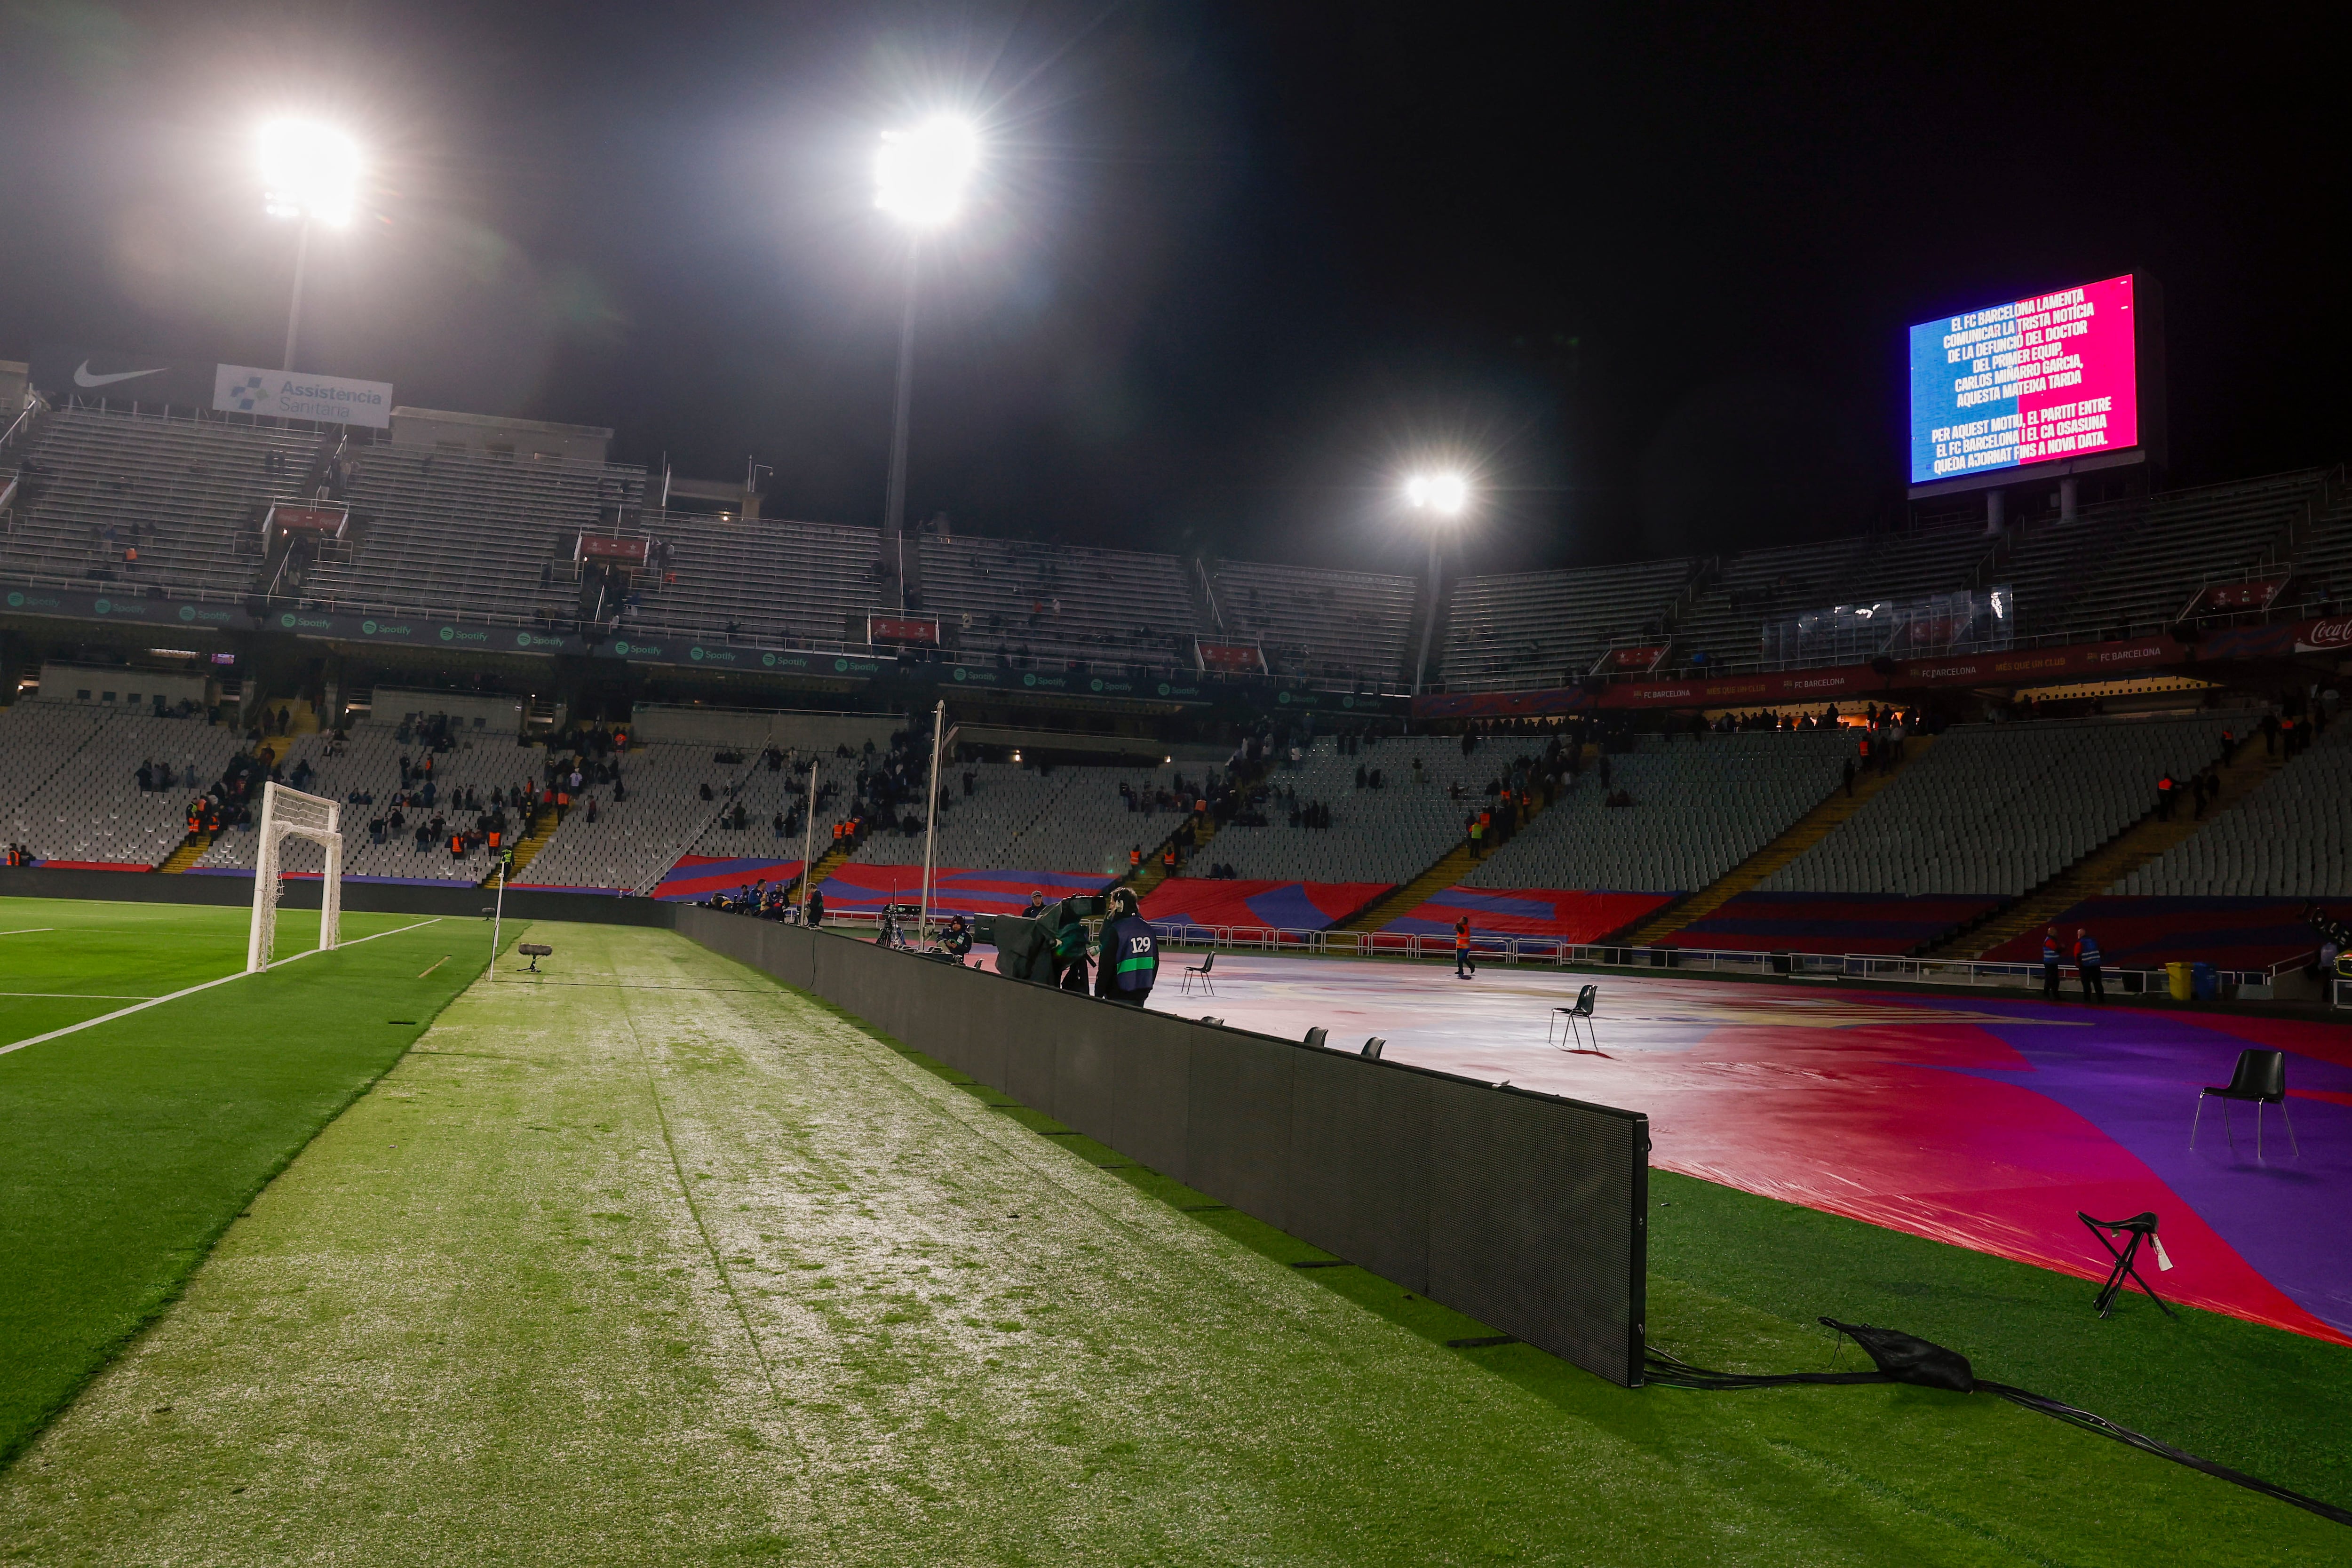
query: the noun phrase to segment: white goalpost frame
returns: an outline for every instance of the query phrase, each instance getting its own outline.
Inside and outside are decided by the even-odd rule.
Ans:
[[[246,973],[259,973],[268,969],[274,942],[278,907],[283,889],[279,851],[284,838],[295,836],[321,845],[327,854],[322,883],[319,950],[331,950],[339,945],[342,855],[339,802],[306,794],[272,782],[266,784],[259,824],[253,905]]]

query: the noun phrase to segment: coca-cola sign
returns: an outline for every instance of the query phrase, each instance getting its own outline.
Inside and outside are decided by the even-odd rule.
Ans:
[[[2327,652],[2352,651],[2352,616],[2315,620],[2298,627],[2295,636],[2296,650],[2302,652]]]

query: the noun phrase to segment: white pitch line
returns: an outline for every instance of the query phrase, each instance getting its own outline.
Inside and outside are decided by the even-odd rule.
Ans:
[[[30,934],[52,931],[58,928],[22,928],[17,930],[0,931],[0,936],[18,934]]]
[[[143,994],[101,994],[26,993],[0,992],[0,997],[17,998],[142,1000],[153,1000],[158,999]]]
[[[136,1005],[53,1031],[0,1046],[0,1056],[140,1012],[147,1008],[245,978],[247,972],[241,972],[141,1002]],[[406,926],[340,943],[336,949],[325,950],[314,948],[268,966],[272,970],[326,951],[340,951],[353,945],[437,923],[445,917],[434,917]]]

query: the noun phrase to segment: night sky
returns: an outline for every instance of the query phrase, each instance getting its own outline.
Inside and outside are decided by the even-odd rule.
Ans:
[[[924,256],[909,516],[948,511],[959,531],[1412,571],[1419,550],[1392,490],[1414,462],[1456,453],[1480,479],[1465,563],[1489,569],[1725,548],[1854,530],[1901,517],[1903,330],[1910,321],[2130,270],[2166,290],[2175,485],[2345,458],[2344,145],[2333,39],[2239,9],[2161,24],[2148,8],[1643,7],[1243,4],[288,5],[0,0],[0,358],[56,342],[274,365],[292,264],[291,231],[264,218],[251,169],[252,128],[287,109],[333,116],[371,151],[370,215],[314,251],[303,368],[394,382],[402,403],[614,426],[616,458],[727,479],[757,454],[774,513],[872,524],[881,511],[904,240],[871,205],[871,153],[880,129],[950,105],[984,126],[988,163],[971,211]]]

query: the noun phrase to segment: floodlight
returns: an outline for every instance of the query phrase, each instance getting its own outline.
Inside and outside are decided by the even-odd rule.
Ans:
[[[1417,509],[1433,510],[1447,517],[1458,514],[1465,506],[1468,495],[1468,482],[1460,473],[1417,474],[1407,480],[1405,489],[1407,503]]]
[[[361,161],[357,146],[344,133],[318,122],[290,120],[269,122],[258,134],[259,159],[265,191],[265,210],[272,216],[313,219],[337,228],[348,225],[354,215]]]
[[[979,138],[970,122],[951,115],[937,115],[908,130],[884,132],[876,163],[877,206],[915,227],[936,227],[950,220],[959,209],[968,180],[978,163]]]

